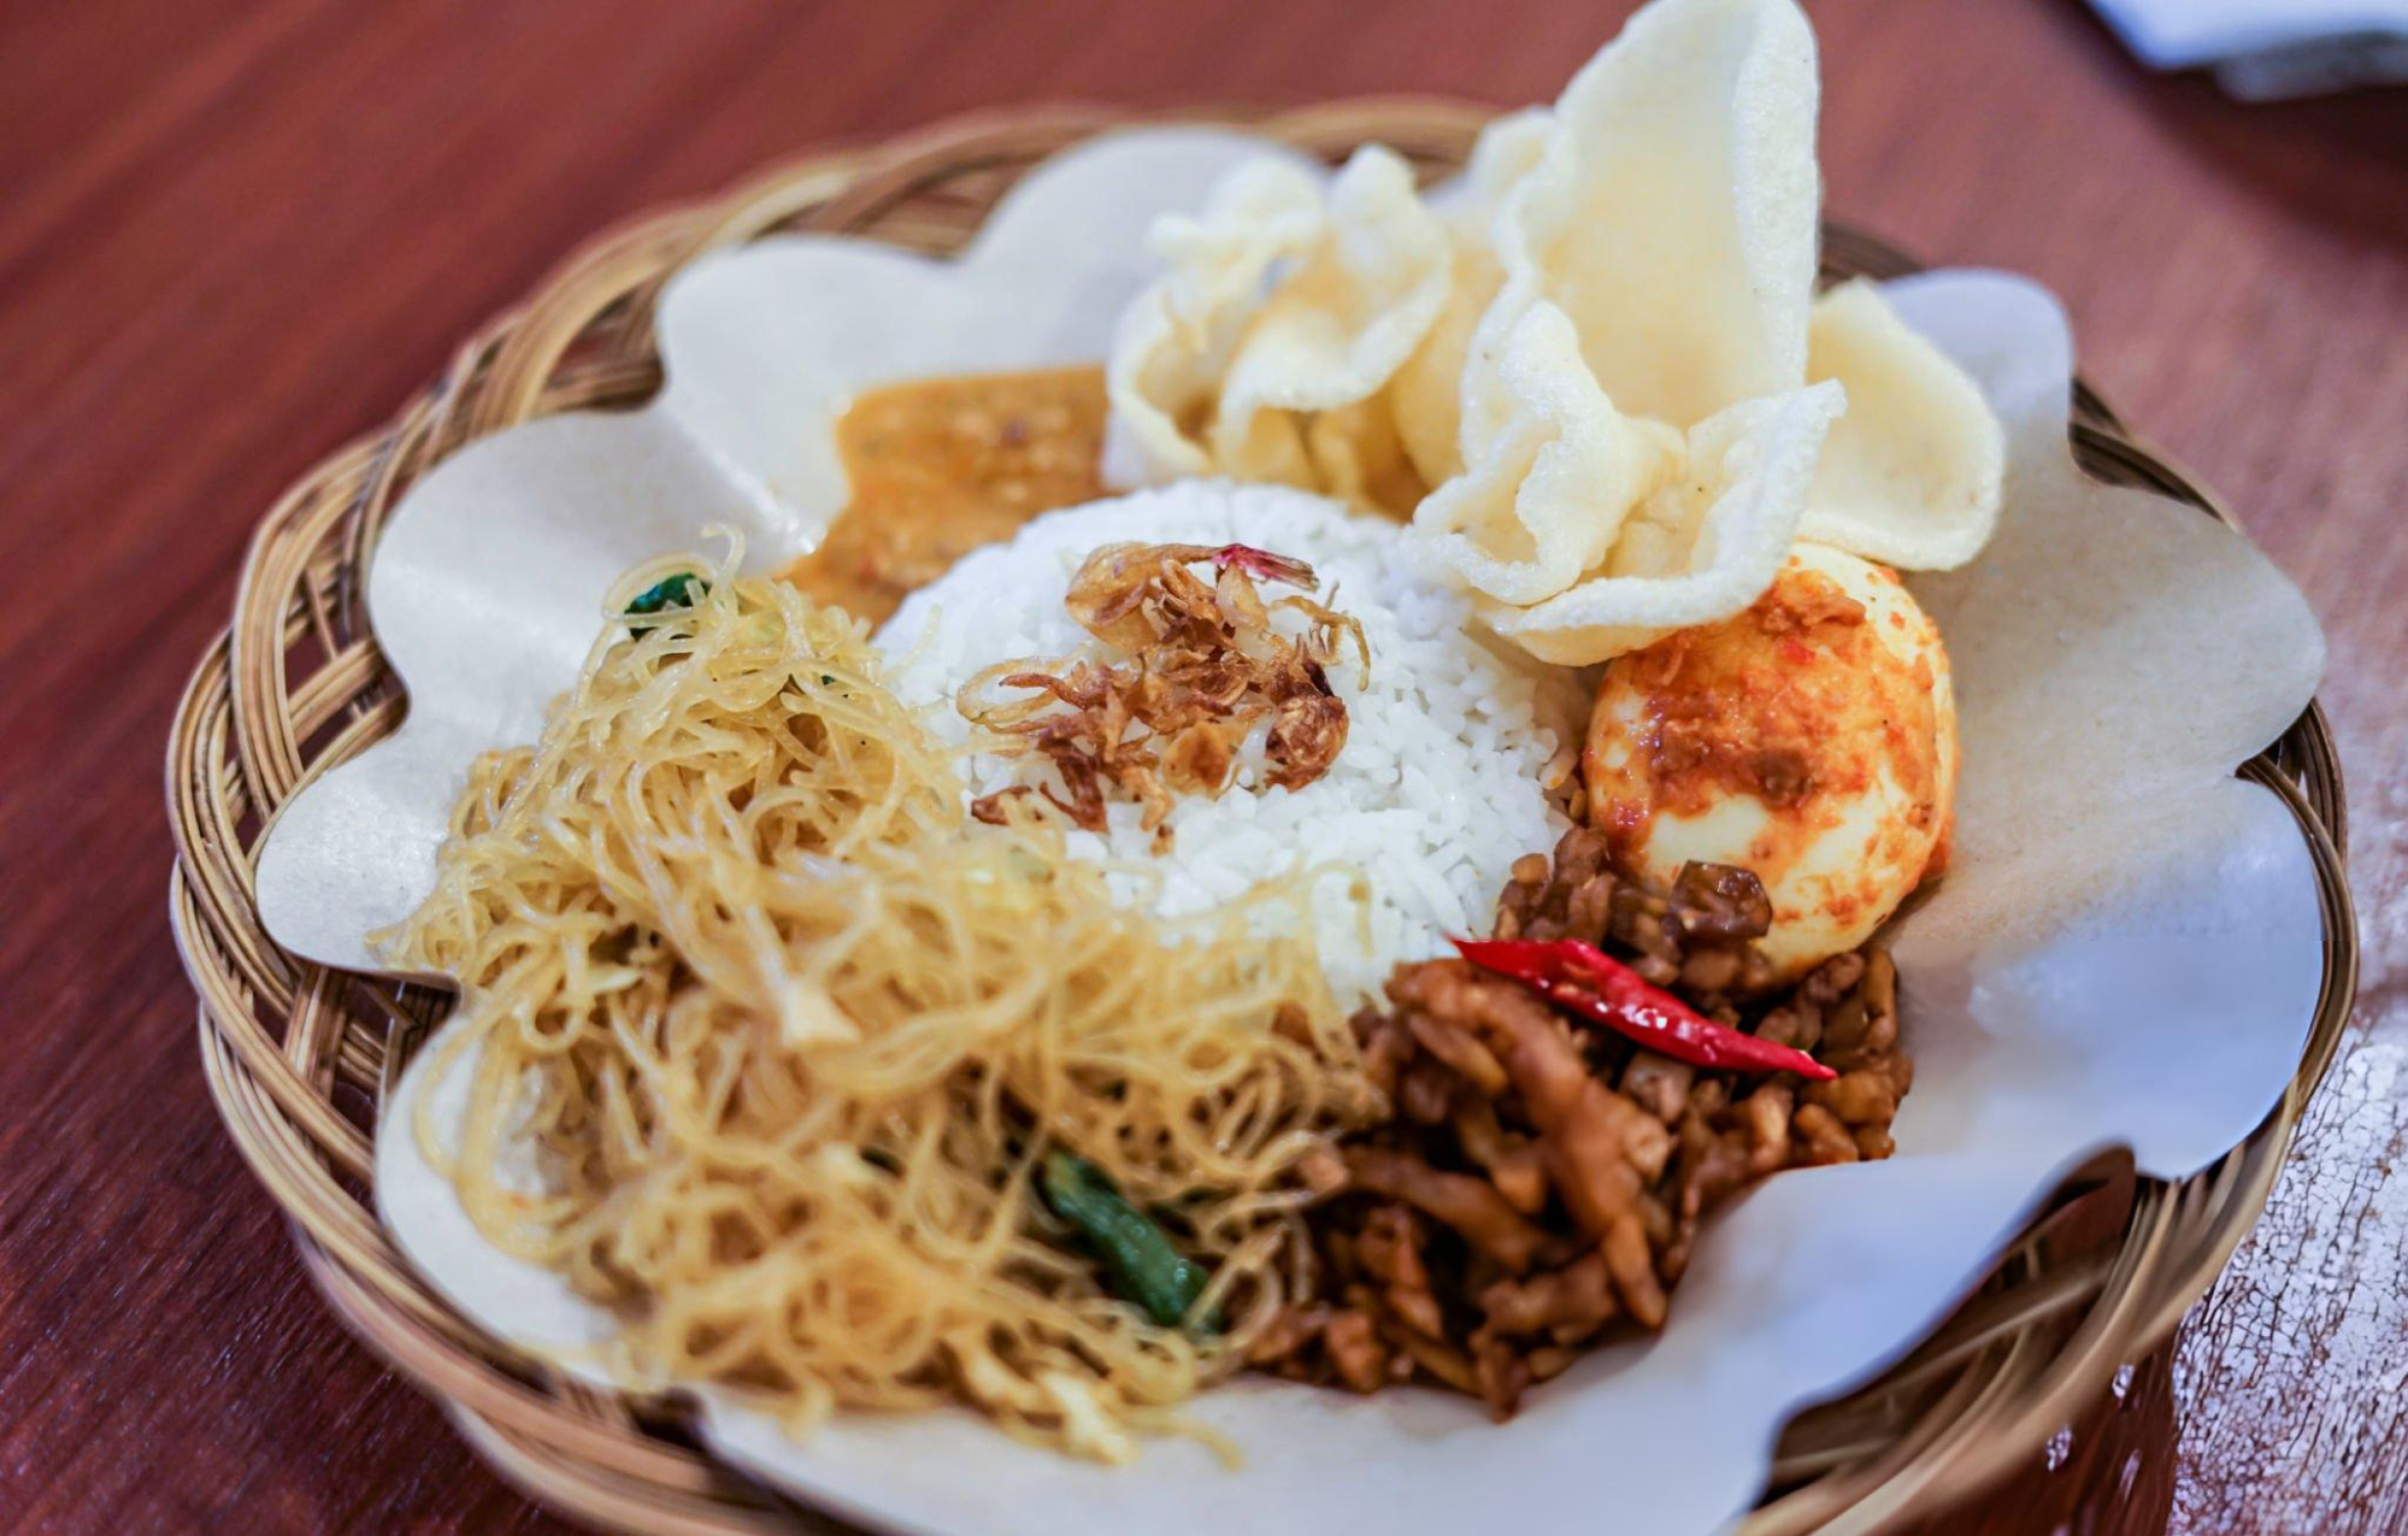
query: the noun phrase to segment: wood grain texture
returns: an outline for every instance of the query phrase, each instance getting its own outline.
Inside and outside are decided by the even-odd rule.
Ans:
[[[966,109],[1048,99],[1154,103],[1436,90],[1508,103],[1548,98],[1629,7],[1559,0],[891,1],[803,7],[769,0],[421,0],[369,7],[324,0],[29,0],[0,12],[0,561],[13,575],[0,628],[12,685],[0,705],[0,861],[20,897],[0,956],[0,1527],[11,1529],[538,1529],[551,1525],[476,1466],[430,1407],[388,1377],[320,1314],[274,1217],[218,1133],[192,1050],[192,1011],[165,924],[157,757],[175,691],[227,608],[236,556],[253,520],[285,482],[436,373],[453,344],[593,229],[811,143],[887,133]],[[2264,1224],[2186,1328],[2009,1487],[1934,1529],[2388,1532],[2408,1528],[2408,1438],[2391,1432],[2408,1358],[2398,1261],[2408,1234],[2408,541],[2395,536],[2408,480],[2408,94],[2241,109],[2199,82],[2141,75],[2075,0],[1823,0],[1825,157],[1833,210],[1935,260],[2026,270],[2065,296],[2090,372],[2129,417],[2202,472],[2311,595],[2334,643],[2326,691],[2351,777],[2354,877],[2368,932],[2362,1011]]]

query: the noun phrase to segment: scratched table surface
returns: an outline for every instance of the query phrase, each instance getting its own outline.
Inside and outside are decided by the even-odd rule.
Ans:
[[[554,1523],[479,1467],[426,1404],[323,1317],[271,1211],[218,1129],[194,1051],[194,1011],[169,938],[159,764],[172,699],[229,605],[239,553],[257,516],[311,462],[376,423],[441,369],[453,344],[594,230],[654,204],[709,192],[806,145],[885,134],[966,110],[1053,99],[1150,104],[1430,90],[1507,104],[1548,99],[1628,7],[1590,0],[912,0],[800,6],[767,1],[20,0],[0,8],[0,865],[17,899],[0,932],[0,1525],[10,1529],[539,1529]],[[1818,0],[1827,79],[1823,145],[1832,210],[1935,260],[2031,272],[2066,298],[2090,374],[2135,422],[2215,484],[2315,602],[2334,646],[2325,691],[2347,765],[2367,965],[2360,1012],[2261,1226],[2179,1334],[2002,1489],[1934,1526],[1954,1531],[2408,1530],[2408,1434],[2392,1432],[2408,1372],[2404,1055],[2408,1048],[2408,92],[2254,109],[2138,70],[2076,0]]]

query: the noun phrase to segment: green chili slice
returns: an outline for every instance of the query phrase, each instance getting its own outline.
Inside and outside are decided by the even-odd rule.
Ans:
[[[1103,1260],[1117,1293],[1140,1306],[1155,1322],[1172,1327],[1182,1322],[1208,1283],[1208,1271],[1180,1254],[1160,1227],[1122,1197],[1099,1168],[1067,1152],[1055,1151],[1046,1158],[1040,1186],[1047,1203],[1056,1214],[1075,1227]],[[1208,1318],[1204,1326],[1218,1326]]]
[[[696,573],[680,571],[665,577],[632,598],[623,612],[630,617],[654,615],[671,607],[688,608],[695,606],[710,590],[709,583]],[[639,638],[652,631],[653,625],[636,625],[631,628],[631,636]]]

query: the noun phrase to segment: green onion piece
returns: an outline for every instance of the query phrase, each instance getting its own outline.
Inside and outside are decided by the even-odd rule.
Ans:
[[[1159,1226],[1124,1199],[1096,1166],[1068,1153],[1056,1150],[1045,1161],[1041,1183],[1044,1198],[1055,1214],[1077,1229],[1102,1259],[1118,1294],[1140,1306],[1155,1322],[1171,1327],[1181,1323],[1208,1284],[1208,1271],[1180,1254]],[[1216,1319],[1205,1319],[1204,1327],[1218,1327]]]

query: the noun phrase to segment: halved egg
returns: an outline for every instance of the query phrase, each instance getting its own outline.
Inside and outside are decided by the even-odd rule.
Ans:
[[[1742,866],[1758,874],[1772,903],[1772,927],[1760,947],[1785,977],[1861,944],[1944,859],[1959,754],[1949,666],[1938,629],[1891,570],[1835,550],[1801,544],[1758,602],[1731,619],[1682,631],[1607,664],[1595,706],[1583,759],[1589,817],[1626,867],[1668,884],[1689,860]]]

